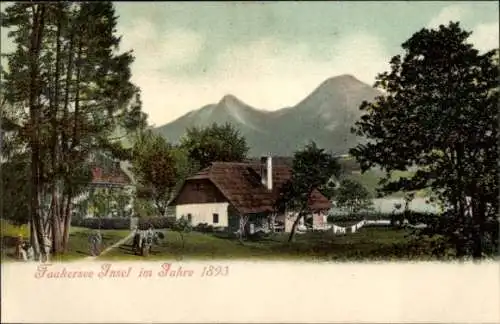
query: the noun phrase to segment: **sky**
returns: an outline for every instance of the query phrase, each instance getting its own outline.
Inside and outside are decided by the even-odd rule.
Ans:
[[[149,114],[149,122],[157,126],[170,122],[190,111],[220,100],[225,94],[231,94],[250,105],[259,109],[274,110],[297,104],[326,79],[343,74],[350,74],[371,85],[378,73],[388,70],[388,63],[391,57],[402,53],[401,44],[422,27],[433,28],[451,21],[460,21],[462,27],[473,32],[470,41],[483,52],[499,46],[499,6],[497,1],[454,2],[450,1],[414,2],[405,1],[397,2],[344,2],[340,1],[320,2],[235,2],[115,2],[118,19],[117,33],[123,36],[121,50],[133,49],[136,59],[132,67],[132,81],[142,89],[143,111]],[[5,30],[1,30],[2,52],[8,51],[10,45]]]

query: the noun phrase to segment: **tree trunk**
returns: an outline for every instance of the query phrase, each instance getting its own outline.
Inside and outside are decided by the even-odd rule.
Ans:
[[[300,211],[296,219],[293,224],[292,229],[289,236],[288,241],[289,243],[293,241],[296,231],[296,229],[300,221],[303,217],[304,215],[302,211]]]
[[[473,207],[473,256],[474,260],[478,260],[482,259],[483,253],[483,245],[482,243],[484,235],[485,206],[484,202],[478,194],[478,197],[471,197],[471,203]]]
[[[242,245],[243,243],[243,237],[245,236],[246,232],[246,226],[248,222],[249,218],[249,216],[247,215],[241,215],[240,217],[239,236],[239,240]]]
[[[52,209],[51,221],[52,233],[52,250],[53,254],[58,254],[62,252],[62,245],[60,221],[60,213],[59,202],[56,184],[54,184],[53,195],[52,200],[53,198]]]
[[[29,103],[31,134],[30,144],[31,152],[31,197],[30,201],[31,231],[31,237],[35,240],[31,243],[35,246],[35,242],[40,247],[39,250],[43,260],[45,256],[44,241],[43,225],[40,213],[41,173],[40,175],[41,168],[39,136],[40,110],[40,98],[41,88],[39,82],[40,77],[38,68],[43,29],[44,29],[45,4],[33,4],[33,22],[29,54],[30,58],[30,75],[29,98]]]
[[[36,228],[35,224],[33,219],[30,219],[29,226],[30,238],[30,242],[32,246],[35,255],[35,259],[39,259],[40,255],[40,245],[37,237]]]
[[[71,210],[71,202],[72,196],[70,191],[68,194],[63,220],[63,239],[62,243],[63,249],[66,253],[68,250],[69,244],[69,233],[71,222],[72,215]]]

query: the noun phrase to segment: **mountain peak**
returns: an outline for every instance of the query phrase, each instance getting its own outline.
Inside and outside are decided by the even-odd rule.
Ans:
[[[219,104],[242,104],[242,103],[238,98],[231,94],[227,94],[223,96],[223,97],[219,102]]]
[[[324,85],[334,85],[332,84],[339,85],[365,85],[365,84],[354,76],[350,74],[343,74],[341,75],[332,77],[326,80],[321,84]]]

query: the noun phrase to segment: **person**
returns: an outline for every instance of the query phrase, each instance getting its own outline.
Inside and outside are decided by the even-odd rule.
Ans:
[[[17,258],[26,262],[27,260],[28,262],[27,249],[27,243],[23,241],[16,252],[17,254]]]
[[[146,236],[149,237],[147,238],[152,240],[154,236],[154,232],[153,227],[154,226],[150,225],[147,231]]]
[[[41,260],[44,262],[50,262],[50,255],[52,244],[50,238],[47,236],[49,235],[44,235],[43,238],[43,248],[45,252],[45,260]]]
[[[33,261],[35,259],[33,246],[28,242],[27,242],[25,246],[26,246],[25,251],[26,249],[26,253],[27,261]]]
[[[92,256],[96,256],[99,255],[99,248],[102,241],[102,236],[99,230],[96,230],[89,235],[90,251]]]
[[[24,244],[22,234],[19,234],[16,241],[16,249],[15,254],[17,259],[22,259],[23,257],[23,248]]]
[[[134,227],[133,244],[133,249],[134,253],[135,253],[140,250],[142,246],[143,236],[143,231],[138,228],[138,226],[136,226]]]

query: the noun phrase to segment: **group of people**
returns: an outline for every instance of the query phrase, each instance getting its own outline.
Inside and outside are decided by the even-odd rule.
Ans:
[[[19,235],[17,239],[16,250],[16,258],[25,261],[33,261],[37,259],[37,256],[35,255],[35,251],[32,245],[29,241],[24,240],[22,235]],[[43,262],[49,262],[50,255],[51,249],[51,241],[48,236],[44,236],[41,248],[43,248],[45,253],[41,260]]]
[[[159,238],[163,238],[163,234],[155,232],[151,224],[147,230],[141,230],[137,227],[134,228],[133,233],[133,249],[135,253],[140,252],[140,254],[146,256],[151,252],[151,248],[154,242]],[[25,261],[34,261],[36,258],[34,249],[29,241],[25,241],[20,234],[18,237],[16,248],[16,255],[18,259]],[[102,251],[103,238],[100,229],[90,232],[88,237],[90,256],[99,256]],[[48,262],[51,249],[51,240],[45,235],[42,247],[45,249],[45,257],[44,262]]]
[[[154,243],[156,235],[151,224],[147,230],[141,230],[137,227],[134,228],[133,233],[133,246],[132,246],[134,253],[140,252],[140,254],[144,256],[148,255],[151,251],[152,245]]]

